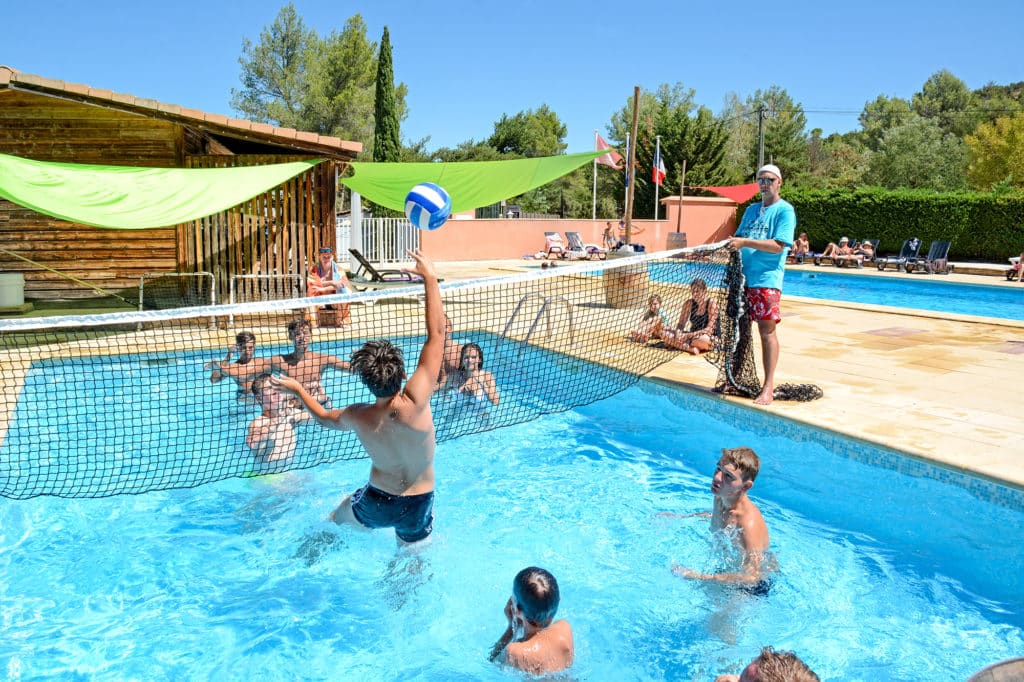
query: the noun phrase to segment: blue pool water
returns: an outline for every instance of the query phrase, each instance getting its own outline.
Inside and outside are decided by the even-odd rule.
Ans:
[[[944,281],[936,276],[923,276],[919,279],[844,274],[827,272],[809,272],[805,270],[788,270],[785,275],[784,293],[788,295],[962,314],[1017,320],[1024,320],[1024,290],[1018,288]]]
[[[892,277],[836,273],[834,268],[816,268],[812,270],[804,269],[790,269],[785,272],[784,295],[915,309],[1016,320],[1024,320],[1024,288],[951,282],[938,275],[915,277]],[[668,269],[692,267],[696,277],[700,274],[698,266],[685,262],[657,263],[651,265],[653,279],[669,280]],[[686,281],[686,275],[670,277],[674,281]]]
[[[1024,652],[1024,549],[1018,530],[1024,520],[1024,494],[953,474],[833,435],[790,424],[724,401],[642,382],[614,398],[531,422],[440,444],[436,455],[438,482],[434,538],[416,552],[398,551],[389,532],[362,533],[322,522],[342,496],[367,480],[365,459],[257,479],[236,479],[195,488],[97,500],[0,500],[0,656],[9,677],[119,680],[248,679],[521,680],[486,661],[486,653],[504,628],[503,610],[514,574],[527,564],[545,566],[561,580],[562,609],[575,629],[577,661],[569,680],[704,680],[741,669],[764,644],[797,651],[825,680],[961,680],[990,663]],[[673,563],[711,571],[718,563],[704,518],[668,519],[658,513],[708,510],[710,477],[721,446],[752,445],[764,461],[752,495],[767,519],[780,572],[769,597],[681,580],[669,571]]]

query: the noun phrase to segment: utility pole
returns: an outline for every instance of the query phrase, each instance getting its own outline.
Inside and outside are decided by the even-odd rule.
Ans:
[[[636,178],[634,171],[635,165],[635,148],[638,142],[637,138],[640,92],[640,86],[635,86],[634,90],[633,113],[631,131],[631,144],[628,151],[627,172],[628,183],[626,197],[625,235],[627,244],[631,244],[633,201]]]
[[[758,108],[758,152],[757,169],[761,168],[764,164],[764,121],[767,115],[766,109],[763,103],[761,103]]]

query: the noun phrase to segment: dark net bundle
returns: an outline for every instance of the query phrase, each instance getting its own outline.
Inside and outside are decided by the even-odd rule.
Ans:
[[[414,372],[425,336],[422,286],[357,294],[181,308],[134,313],[0,321],[0,382],[4,387],[0,418],[0,495],[18,499],[36,496],[97,497],[195,486],[218,480],[295,470],[367,456],[353,433],[319,427],[305,410],[282,406],[273,449],[250,448],[251,427],[261,412],[245,380],[258,367],[276,374],[286,371],[284,359],[308,341],[305,356],[314,368],[300,379],[333,408],[374,400],[366,386],[342,365],[367,340],[386,339],[402,350],[408,375]],[[497,406],[482,395],[440,382],[431,403],[439,441],[519,423],[600,400],[628,388],[641,376],[681,353],[656,342],[630,341],[652,293],[659,294],[674,325],[696,279],[703,279],[720,310],[741,316],[722,320],[721,347],[705,356],[722,368],[722,385],[749,396],[759,389],[748,332],[742,333],[742,298],[736,299],[738,263],[722,248],[695,247],[671,257],[644,257],[575,263],[508,277],[442,284],[442,299],[453,330],[446,347],[446,361],[458,365],[460,347],[476,344],[500,394]],[[228,354],[229,346],[253,340],[255,360],[239,364],[240,349]],[[160,292],[170,300],[172,291],[206,292],[177,283]]]

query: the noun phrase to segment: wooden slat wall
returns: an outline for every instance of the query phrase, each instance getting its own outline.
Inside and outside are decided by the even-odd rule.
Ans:
[[[269,192],[260,195],[228,211],[210,216],[178,228],[179,260],[178,267],[181,272],[209,271],[215,274],[218,301],[228,301],[230,275],[236,274],[305,275],[309,264],[315,263],[317,249],[322,245],[335,246],[335,217],[334,210],[335,176],[333,163],[328,161],[320,164]],[[309,156],[258,155],[212,156],[187,156],[187,166],[197,168],[255,165],[303,160]],[[282,298],[295,294],[282,279],[271,284],[271,297]],[[255,297],[254,283],[248,282],[241,293],[247,301]]]
[[[304,274],[305,263],[319,245],[334,243],[334,164],[327,161],[291,182],[220,215],[188,225],[148,230],[108,230],[57,220],[0,199],[0,247],[104,290],[135,299],[140,275],[152,272],[214,272],[217,276],[217,300],[227,301],[230,274]],[[142,116],[24,92],[0,89],[0,152],[41,160],[154,167],[202,167],[272,163],[310,158],[306,155],[186,156],[202,144],[202,137],[181,125]],[[24,272],[26,280],[26,298],[60,300],[95,297],[97,292],[49,271],[0,252],[0,270]]]

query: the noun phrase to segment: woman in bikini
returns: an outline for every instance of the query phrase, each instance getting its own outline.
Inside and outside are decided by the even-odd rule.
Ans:
[[[719,315],[717,303],[709,296],[706,282],[699,277],[691,282],[691,297],[684,305],[675,330],[663,330],[661,337],[667,347],[686,351],[694,355],[714,349],[719,344]]]

